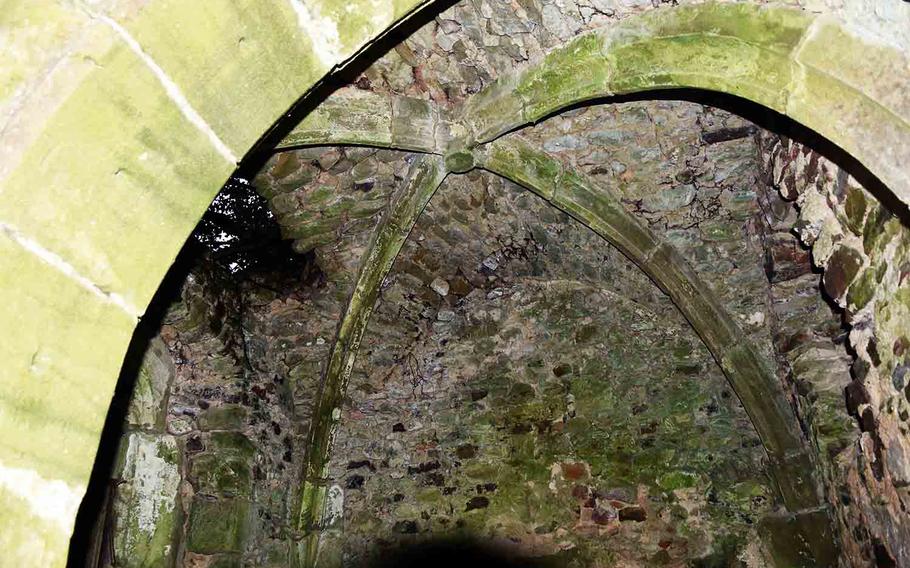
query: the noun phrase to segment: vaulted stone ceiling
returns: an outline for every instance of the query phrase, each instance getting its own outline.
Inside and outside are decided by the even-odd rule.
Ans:
[[[907,529],[886,520],[901,498],[891,494],[879,509],[865,503],[875,486],[855,479],[873,465],[844,463],[863,454],[857,422],[843,408],[843,389],[852,383],[841,323],[823,298],[807,252],[790,231],[801,226],[795,209],[778,196],[775,185],[791,184],[793,195],[818,190],[869,196],[853,179],[798,146],[815,172],[784,182],[773,152],[783,141],[729,110],[754,111],[732,99],[676,93],[653,100],[622,99],[568,110],[472,152],[463,147],[462,110],[478,94],[578,35],[651,8],[651,3],[460,2],[402,42],[307,117],[250,183],[267,201],[283,236],[299,256],[280,269],[252,270],[239,281],[208,265],[196,267],[165,319],[160,341],[148,356],[131,416],[119,475],[128,481],[112,498],[119,519],[111,534],[115,557],[202,566],[358,563],[436,537],[489,541],[511,554],[570,566],[827,564],[839,543],[853,563],[905,554],[894,535]],[[828,294],[841,303],[855,273],[829,284]],[[846,496],[864,504],[857,510],[827,506]]]

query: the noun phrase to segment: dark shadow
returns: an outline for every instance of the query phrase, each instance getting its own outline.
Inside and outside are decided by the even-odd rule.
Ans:
[[[169,307],[180,298],[181,289],[191,270],[203,266],[204,270],[219,274],[226,286],[238,286],[243,283],[257,284],[255,276],[280,272],[285,279],[310,281],[319,278],[312,255],[298,255],[291,249],[291,241],[283,239],[276,221],[262,198],[255,194],[249,186],[237,183],[233,177],[221,191],[185,243],[134,331],[123,362],[103,428],[87,490],[78,512],[68,554],[68,566],[75,568],[103,566],[110,553],[111,522],[109,497],[113,495],[117,481],[113,479],[115,461],[122,438],[129,405],[144,356],[152,339],[158,335]],[[216,237],[226,234],[233,238],[228,242],[220,242]]]
[[[407,545],[399,543],[393,547],[373,551],[371,560],[364,564],[363,568],[552,568],[565,565],[567,559],[560,555],[545,557],[531,557],[517,554],[515,550],[506,546],[465,538],[425,540]]]
[[[108,497],[111,488],[111,477],[119,445],[123,432],[128,407],[143,358],[151,340],[158,334],[167,309],[179,296],[182,284],[190,270],[197,260],[200,252],[198,246],[186,245],[182,250],[164,278],[148,308],[136,327],[128,347],[102,431],[96,456],[86,493],[79,508],[69,546],[67,566],[71,568],[94,567],[97,557],[107,546],[94,538],[102,536],[94,529],[105,521]]]
[[[763,129],[788,138],[811,149],[832,162],[849,174],[906,226],[910,228],[910,205],[902,203],[891,190],[861,162],[843,149],[820,134],[785,115],[744,98],[724,93],[693,88],[662,89],[631,94],[598,98],[568,106],[542,118],[538,123],[575,109],[597,105],[649,101],[686,101],[720,109],[742,117]],[[739,133],[720,133],[716,142],[725,141],[724,135],[740,137]],[[745,135],[754,134],[754,131],[740,133]],[[705,139],[710,144],[713,140]]]

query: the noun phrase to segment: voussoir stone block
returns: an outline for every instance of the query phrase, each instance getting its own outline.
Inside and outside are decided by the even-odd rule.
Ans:
[[[692,87],[729,93],[757,102],[775,110],[782,111],[786,108],[786,96],[793,65],[789,57],[745,42],[738,38],[695,32],[689,35],[650,38],[625,45],[615,45],[607,52],[613,71],[609,85],[611,91],[617,93],[637,92],[662,88]]]
[[[145,353],[133,391],[127,415],[127,421],[130,425],[143,429],[152,429],[163,431],[165,424],[165,419],[167,396],[170,385],[175,376],[175,369],[172,358],[161,336],[157,336],[151,340]]]
[[[495,142],[486,147],[483,156],[484,167],[522,185],[547,200],[551,200],[555,192],[558,179],[562,172],[561,164],[525,143],[506,138]]]
[[[334,48],[328,61],[321,59],[318,54],[327,47],[321,46],[313,28],[302,26],[291,2],[261,2],[254,0],[215,0],[199,3],[188,3],[177,0],[160,0],[149,4],[132,18],[125,18],[120,23],[181,90],[189,103],[238,158],[272,125],[278,115],[286,110],[322,75],[352,52]],[[335,25],[331,20],[323,20],[321,26]]]
[[[99,65],[47,119],[43,129],[2,184],[0,219],[71,265],[74,271],[109,293],[119,294],[138,316],[159,283],[148,274],[163,274],[198,219],[234,166],[218,153],[206,136],[186,120],[151,70],[114,32],[99,23],[89,31],[96,44],[83,47],[81,55],[95,59]]]
[[[341,144],[364,144],[375,146],[388,147],[392,145],[392,114],[391,101],[388,97],[359,89],[347,88],[338,91],[306,116],[278,146],[279,148],[299,145],[322,144],[329,142]]]
[[[815,16],[802,10],[775,6],[765,6],[745,2],[739,3],[709,2],[705,4],[682,6],[677,9],[649,11],[638,18],[620,22],[616,28],[617,37],[633,40],[644,37],[665,37],[686,35],[696,33],[708,33],[719,36],[734,37],[752,45],[784,54],[789,53],[799,44]]]
[[[31,470],[46,480],[59,480],[76,492],[77,503],[88,481],[99,437],[122,360],[135,320],[118,306],[84,287],[24,248],[0,230],[0,256],[5,264],[0,276],[0,291],[6,300],[0,308],[0,328],[10,331],[0,345],[0,357],[3,361],[0,377],[0,462],[3,466]]]
[[[606,40],[601,34],[592,33],[580,37],[547,55],[541,62],[522,75],[514,93],[522,102],[525,120],[534,121],[544,117],[555,109],[608,94],[608,86],[611,70],[604,58]]]

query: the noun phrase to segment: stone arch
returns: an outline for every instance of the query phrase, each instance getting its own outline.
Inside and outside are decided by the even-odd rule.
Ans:
[[[325,472],[339,420],[341,404],[367,322],[378,299],[379,287],[421,212],[449,173],[461,173],[479,167],[524,187],[570,215],[615,246],[644,271],[673,300],[708,347],[742,401],[768,453],[775,484],[786,508],[807,524],[802,529],[815,557],[822,558],[832,554],[817,466],[784,389],[768,361],[749,345],[738,342],[743,331],[678,251],[637,220],[612,193],[519,138],[501,138],[468,151],[457,150],[439,157],[439,147],[447,145],[435,136],[441,125],[449,127],[438,111],[425,104],[429,135],[422,142],[414,139],[395,141],[396,123],[406,124],[394,109],[409,104],[404,98],[388,99],[345,90],[340,97],[326,106],[324,115],[337,117],[337,123],[323,122],[324,129],[312,126],[323,119],[318,112],[282,143],[289,145],[329,139],[334,144],[354,143],[422,151],[406,182],[393,198],[361,262],[359,275],[340,323],[309,430],[298,526],[303,536],[299,552],[304,565],[316,565],[326,495]],[[372,111],[354,114],[359,130],[347,127],[349,96]],[[391,109],[382,125],[365,128],[357,116],[375,116],[382,108]]]
[[[461,173],[479,167],[533,191],[551,205],[566,212],[619,249],[669,295],[711,351],[745,407],[769,456],[771,474],[784,506],[794,515],[809,544],[809,554],[818,559],[834,558],[817,465],[783,387],[768,362],[749,344],[739,342],[744,332],[679,252],[636,219],[612,193],[520,139],[503,139],[478,147],[474,153],[449,154],[445,160],[430,153],[419,157],[403,187],[396,192],[363,257],[356,283],[338,330],[313,413],[305,457],[298,526],[302,536],[298,551],[303,566],[317,565],[320,531],[326,505],[326,469],[341,414],[341,405],[368,320],[378,300],[380,286],[421,212],[449,173]]]
[[[0,547],[5,564],[24,566],[63,566],[76,513],[90,477],[100,435],[131,334],[188,235],[239,162],[303,95],[306,100],[323,78],[339,72],[377,38],[410,19],[421,17],[417,10],[428,3],[409,0],[348,2],[287,0],[193,4],[152,0],[148,2],[61,3],[52,1],[6,3],[0,13],[0,28],[4,37],[4,60],[0,68],[0,274],[5,307],[0,312],[0,326],[11,334],[0,348],[4,363],[0,378],[0,498],[5,512],[0,523]]]
[[[907,141],[910,137],[910,105],[899,93],[907,89],[910,60],[899,50],[870,42],[833,19],[791,9],[742,3],[732,4],[710,4],[655,10],[579,37],[518,74],[502,78],[466,103],[463,118],[476,142],[487,142],[520,126],[537,121],[568,106],[601,97],[680,87],[703,89],[737,96],[779,112],[822,135],[860,161],[905,203],[910,202],[910,184],[903,166],[908,160]],[[857,52],[868,54],[862,59],[856,57]],[[876,61],[875,69],[870,69],[869,61]]]
[[[815,516],[824,506],[819,491],[820,476],[786,395],[767,362],[748,346],[735,346],[739,328],[673,248],[660,243],[627,212],[617,199],[534,148],[520,142],[501,142],[500,136],[577,104],[609,96],[681,87],[716,91],[737,96],[786,115],[820,133],[858,159],[905,202],[906,190],[899,166],[860,140],[881,140],[887,156],[910,135],[905,110],[898,101],[878,102],[877,85],[859,84],[862,72],[848,65],[836,70],[820,53],[834,38],[855,40],[830,20],[794,10],[748,5],[709,4],[702,6],[657,10],[576,39],[546,56],[543,61],[513,76],[504,76],[449,115],[430,103],[398,97],[390,99],[352,90],[308,116],[278,148],[330,143],[368,145],[444,155],[447,171],[457,173],[479,166],[531,189],[617,246],[671,296],[712,351],[749,412],[771,458],[773,474],[786,506],[793,512]],[[319,487],[336,420],[333,411],[352,364],[334,358],[354,359],[360,337],[336,344],[313,422],[320,426],[312,430],[299,530],[317,532],[325,487]],[[380,283],[398,249],[378,254],[370,250],[362,266],[358,285],[342,323],[368,316],[376,296],[359,289],[366,278]],[[908,63],[898,51],[884,51],[883,61],[899,70]],[[805,536],[817,547],[812,553],[825,556],[823,536],[810,528]],[[302,554],[314,563],[318,536],[312,532]],[[430,196],[443,178],[434,183],[410,190]],[[824,117],[843,112],[847,121],[833,126]],[[395,226],[402,241],[411,228]],[[380,256],[388,261],[381,266],[369,260]]]
[[[229,5],[174,9],[161,3],[90,13],[49,6],[47,23],[57,34],[82,38],[64,54],[41,45],[29,53],[38,71],[26,70],[4,131],[6,151],[0,166],[4,197],[0,213],[6,271],[2,289],[13,301],[0,317],[3,327],[22,331],[3,348],[10,376],[0,391],[2,429],[28,442],[6,442],[1,465],[7,475],[27,476],[35,492],[60,484],[69,501],[79,501],[119,364],[136,321],[185,236],[237,161],[296,99],[330,69],[414,5],[395,1],[387,12],[364,27],[344,20],[344,13],[331,2],[319,3],[327,21],[338,22],[339,35],[328,37],[313,24],[319,12],[293,0],[286,5],[248,8],[242,14]],[[907,59],[895,49],[871,42],[830,19],[791,9],[759,7],[749,4],[709,4],[657,10],[577,39],[518,76],[505,78],[472,99],[455,119],[426,106],[434,143],[420,147],[389,123],[389,138],[378,144],[449,155],[450,168],[457,172],[463,151],[575,103],[607,95],[683,86],[733,93],[783,113],[826,136],[862,162],[906,204],[910,199],[910,186],[902,168],[910,151],[910,108],[901,95],[907,83]],[[75,510],[71,508],[46,518],[27,508],[20,515],[38,519],[46,560],[59,563]],[[206,47],[172,31],[201,24]],[[242,68],[268,68],[273,76],[240,77]],[[12,13],[8,18],[26,30],[28,13]],[[290,140],[289,144],[332,142],[330,137]],[[865,65],[871,49],[880,65],[870,71]],[[52,90],[42,81],[46,70],[58,80]],[[82,140],[84,125],[90,124],[97,138]],[[426,159],[435,175],[441,171],[438,160]],[[271,67],[260,64],[263,53],[270,54]],[[312,126],[319,112],[303,122]]]

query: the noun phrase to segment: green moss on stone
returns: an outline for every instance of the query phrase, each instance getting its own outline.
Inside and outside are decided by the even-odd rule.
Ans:
[[[848,289],[859,273],[863,265],[863,255],[858,251],[846,246],[838,246],[829,259],[823,277],[823,282],[825,289],[830,296],[836,300],[843,298]]]
[[[458,151],[445,155],[445,166],[448,171],[458,173],[464,173],[474,168],[474,158],[472,153],[468,151]]]
[[[207,453],[196,456],[191,463],[190,477],[197,492],[213,496],[249,496],[251,481],[251,464],[244,458],[230,454],[218,453]]]
[[[876,271],[871,266],[861,273],[859,277],[855,279],[849,288],[846,298],[848,306],[853,310],[858,311],[865,307],[874,296],[876,289]]]
[[[218,555],[213,558],[210,564],[208,564],[208,568],[243,568],[243,563],[241,557],[238,555]]]
[[[164,429],[166,395],[175,373],[173,363],[166,347],[160,337],[156,337],[150,342],[149,347],[144,355],[143,360],[130,401],[127,418],[129,424],[145,429],[155,429],[160,431]]]
[[[255,455],[256,449],[252,442],[244,434],[237,432],[213,432],[210,437],[213,451],[224,454],[228,453],[250,459]]]
[[[780,111],[786,110],[787,90],[793,66],[789,58],[735,38],[720,36],[706,31],[687,35],[648,38],[638,42],[612,47],[608,56],[613,70],[609,85],[611,91],[617,93],[629,93],[661,88],[692,87],[724,92],[743,97]]]
[[[117,476],[126,481],[118,486],[113,512],[116,522],[113,545],[117,557],[122,559],[125,567],[168,567],[174,560],[179,529],[182,519],[178,492],[180,480],[179,464],[181,455],[175,439],[171,436],[157,436],[137,432],[128,436],[121,445],[124,449]]]
[[[777,7],[769,7],[745,3],[730,4],[713,2],[700,5],[683,6],[673,10],[657,10],[644,14],[637,23],[628,22],[628,32],[634,33],[636,27],[649,35],[672,36],[708,32],[721,36],[734,37],[744,42],[783,54],[790,53],[799,43],[813,20],[813,16],[801,10]]]
[[[846,223],[849,229],[856,235],[862,235],[863,226],[867,209],[868,209],[865,191],[859,188],[849,187],[847,195],[843,205]]]
[[[197,420],[200,429],[204,431],[215,430],[239,430],[245,425],[248,418],[248,410],[243,406],[232,404],[225,404],[218,406],[209,408],[200,414]]]
[[[658,478],[657,483],[661,488],[667,491],[671,491],[695,486],[698,481],[698,477],[690,472],[680,471],[674,471],[661,476]]]
[[[192,503],[188,522],[187,541],[187,551],[206,554],[237,552],[243,551],[249,523],[250,505],[248,501],[236,499],[212,500],[197,496]]]
[[[528,121],[535,121],[560,108],[607,94],[607,88],[610,71],[604,58],[605,40],[601,34],[591,33],[577,38],[549,54],[537,65],[522,75],[513,95],[519,97],[524,103],[525,114],[524,119]],[[514,117],[503,117],[505,121]]]
[[[278,148],[306,145],[345,144],[365,144],[373,146],[388,147],[392,145],[392,116],[391,101],[385,96],[357,89],[342,89],[334,94],[310,113],[278,144]]]

